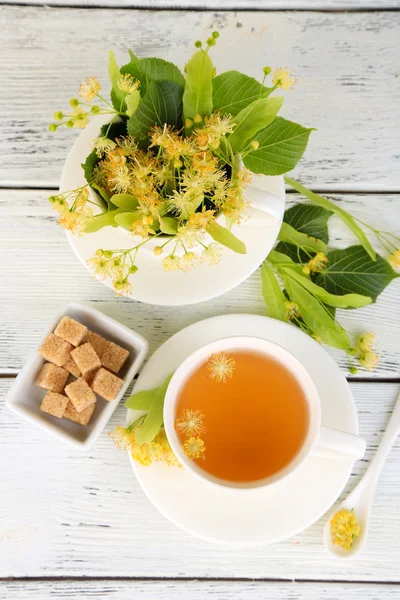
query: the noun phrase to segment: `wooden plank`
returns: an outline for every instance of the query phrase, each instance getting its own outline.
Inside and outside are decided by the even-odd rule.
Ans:
[[[54,110],[68,107],[68,98],[76,95],[79,82],[87,76],[97,74],[107,88],[107,51],[112,45],[121,64],[127,59],[127,50],[131,45],[140,56],[157,55],[176,62],[182,67],[192,50],[195,38],[203,39],[215,28],[222,34],[213,55],[218,72],[234,68],[260,78],[265,63],[273,67],[288,64],[299,75],[295,91],[285,93],[286,105],[283,113],[286,117],[317,128],[311,137],[310,147],[294,174],[308,184],[338,190],[400,190],[400,174],[397,163],[399,131],[398,102],[400,83],[394,59],[397,53],[400,14],[395,12],[331,13],[296,12],[212,12],[100,10],[5,6],[0,9],[1,42],[0,49],[2,80],[7,83],[1,87],[0,146],[3,157],[0,167],[0,179],[5,186],[56,186],[67,151],[77,134],[73,131],[47,132],[47,126]]]
[[[185,9],[194,10],[261,10],[265,11],[278,10],[316,10],[321,11],[344,10],[381,10],[398,8],[400,4],[397,0],[305,0],[178,0],[52,0],[48,2],[41,0],[12,0],[0,0],[0,4],[27,4],[41,6],[57,6],[107,8],[133,8],[158,10],[175,9],[181,10]]]
[[[55,598],[59,600],[68,600],[72,598],[89,598],[93,600],[131,600],[138,594],[142,600],[153,600],[158,597],[164,600],[186,600],[190,594],[191,600],[203,600],[207,598],[221,600],[236,600],[240,599],[253,600],[279,600],[284,597],[293,600],[332,600],[340,597],[341,600],[352,600],[356,597],[361,597],[367,600],[395,600],[400,598],[400,587],[393,584],[316,583],[282,582],[245,582],[169,581],[152,582],[148,581],[61,581],[39,582],[31,581],[25,582],[13,581],[0,584],[0,590],[4,590],[4,597],[8,600],[26,600],[26,598],[45,600]]]
[[[250,549],[237,549],[215,545],[198,540],[178,529],[159,514],[144,495],[134,477],[127,456],[116,448],[104,432],[91,450],[84,453],[71,449],[33,425],[24,421],[2,406],[0,420],[0,446],[2,461],[0,524],[0,577],[63,577],[74,576],[97,577],[206,577],[276,579],[308,579],[400,582],[399,562],[400,558],[400,500],[398,492],[400,484],[400,439],[391,453],[381,476],[375,497],[368,545],[362,555],[349,562],[334,561],[322,546],[321,534],[325,522],[324,518],[307,530],[291,539],[275,545]],[[367,440],[367,453],[365,459],[357,463],[346,489],[347,494],[360,478],[379,442],[398,393],[398,384],[351,384],[359,414],[360,432]],[[111,429],[124,420],[125,410],[121,404],[106,429]],[[0,395],[4,396],[12,383],[12,379],[0,379]]]
[[[38,343],[54,313],[70,300],[90,302],[103,311],[143,334],[150,341],[150,353],[178,330],[196,321],[219,314],[234,313],[266,314],[265,306],[261,293],[259,272],[255,274],[237,288],[211,301],[188,307],[161,307],[142,304],[125,298],[118,298],[100,282],[94,282],[72,252],[62,229],[56,225],[56,215],[47,201],[49,192],[28,190],[4,191],[0,193],[0,233],[2,262],[5,266],[0,287],[0,328],[4,342],[0,346],[0,373],[16,373],[21,367],[28,352]],[[354,335],[369,330],[376,332],[379,344],[380,364],[374,372],[359,372],[358,376],[398,378],[400,325],[398,306],[400,280],[395,280],[385,291],[376,304],[356,311],[341,311],[340,320]],[[333,197],[356,216],[387,230],[400,231],[399,197],[395,195],[337,195]],[[354,243],[354,238],[338,219],[332,218],[332,245],[339,248]],[[348,361],[342,352],[329,350],[344,370],[348,373]],[[295,194],[288,194],[288,206],[300,198]]]

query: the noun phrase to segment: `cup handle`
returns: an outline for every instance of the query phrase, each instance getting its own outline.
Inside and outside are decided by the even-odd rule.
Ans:
[[[249,212],[251,217],[248,221],[244,220],[243,225],[247,224],[252,226],[256,225],[265,226],[266,220],[267,219],[274,223],[281,219],[282,215],[282,200],[277,196],[251,185],[247,189],[245,195],[250,204]]]
[[[342,459],[353,460],[360,460],[364,455],[366,447],[366,441],[359,436],[328,427],[321,426],[320,430],[320,434],[313,452],[314,455],[319,456]]]

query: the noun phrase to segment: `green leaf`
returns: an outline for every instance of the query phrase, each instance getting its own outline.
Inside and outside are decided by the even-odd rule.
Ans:
[[[93,179],[93,173],[94,169],[98,163],[99,162],[99,158],[95,150],[93,150],[87,157],[84,163],[81,164],[82,168],[83,169],[85,178],[88,183],[91,184]]]
[[[321,287],[313,282],[307,277],[301,275],[291,268],[283,267],[282,271],[288,279],[293,279],[299,283],[309,292],[325,304],[337,308],[347,309],[350,308],[359,308],[368,305],[372,302],[371,298],[363,295],[353,293],[342,295],[331,294]]]
[[[141,427],[136,431],[136,440],[139,445],[152,441],[157,434],[163,422],[163,408],[165,396],[168,386],[173,374],[171,374],[155,392],[152,399],[147,415]]]
[[[100,135],[108,138],[114,141],[119,138],[127,135],[127,122],[125,118],[118,117],[118,120],[113,121],[111,123],[107,123],[102,126],[100,131]]]
[[[373,260],[375,260],[376,253],[364,232],[351,215],[329,200],[309,190],[296,181],[288,177],[285,177],[285,181],[291,186],[315,204],[333,212],[345,223],[356,236],[364,248]]]
[[[131,230],[132,228],[133,223],[140,218],[141,214],[142,213],[134,212],[123,212],[122,209],[121,209],[115,218],[115,222],[120,226],[128,230]]]
[[[235,153],[243,149],[251,138],[260,130],[268,126],[273,121],[283,104],[283,97],[272,97],[270,98],[262,98],[258,99],[243,109],[234,119],[236,126],[233,132],[229,137],[229,141]]]
[[[111,197],[111,202],[115,205],[121,209],[125,211],[135,211],[138,205],[138,201],[136,197],[130,194],[116,194]]]
[[[343,250],[334,250],[328,253],[329,262],[324,271],[318,274],[314,280],[316,284],[333,294],[342,295],[350,293],[356,293],[361,295],[369,296],[374,303],[379,295],[393,279],[400,276],[394,271],[386,260],[377,254],[374,261],[362,246],[356,245],[347,248]]]
[[[351,348],[351,344],[346,332],[334,319],[329,312],[321,303],[321,302],[310,293],[298,282],[292,278],[284,277],[286,288],[292,301],[297,303],[301,317],[311,332],[322,339],[327,344],[332,347],[347,350]]]
[[[268,308],[268,315],[272,318],[280,320],[285,320],[286,309],[285,304],[286,300],[282,290],[272,268],[271,268],[266,261],[262,265],[261,270],[262,290],[263,296]]]
[[[134,114],[138,107],[141,99],[140,93],[137,89],[135,91],[126,96],[125,100],[127,108],[126,110],[126,114],[130,117]]]
[[[98,231],[104,227],[109,226],[116,227],[116,217],[120,214],[120,209],[115,209],[117,210],[108,211],[104,213],[97,215],[90,220],[86,226],[84,230],[85,233],[93,233]]]
[[[132,395],[126,400],[125,405],[126,408],[136,410],[148,410],[150,406],[152,400],[156,392],[157,392],[158,388],[150,390],[137,392],[137,393]]]
[[[109,52],[109,60],[108,67],[109,75],[112,86],[112,90],[111,99],[114,107],[118,112],[123,110],[124,101],[126,93],[119,89],[118,83],[121,74],[115,58],[115,55],[111,49]]]
[[[162,81],[160,82],[151,82],[148,87],[147,91],[134,115],[128,121],[128,133],[134,136],[141,141],[148,141],[148,133],[151,127],[157,124],[162,125],[166,123],[175,126],[179,129],[182,125],[181,121],[182,107],[182,87],[173,82]]]
[[[319,239],[326,243],[329,241],[328,220],[333,213],[321,207],[307,203],[299,203],[285,211],[283,220],[290,225],[296,230]],[[281,242],[276,246],[276,250],[291,257],[296,262],[307,262],[309,259],[309,255],[295,246],[285,242]]]
[[[280,231],[278,235],[278,239],[283,242],[294,245],[302,249],[308,250],[312,252],[322,252],[326,254],[327,250],[327,245],[323,241],[316,238],[300,232],[295,229],[287,223],[283,222]]]
[[[179,69],[175,64],[159,58],[144,58],[139,60],[137,65],[140,72],[145,74],[150,81],[169,81],[177,83],[183,88],[185,85],[185,78]],[[141,79],[142,75],[138,77]]]
[[[308,129],[278,116],[269,126],[256,135],[254,139],[260,143],[259,149],[249,152],[243,160],[246,167],[256,174],[273,175],[279,175],[288,172],[294,168],[303,155],[308,143],[309,136],[313,129]]]
[[[168,235],[175,235],[177,231],[178,227],[178,222],[175,218],[171,217],[160,217],[159,222],[159,227],[162,232]]]
[[[226,228],[215,222],[207,226],[206,230],[209,235],[217,242],[229,248],[235,252],[241,254],[246,254],[247,250],[245,244],[240,240]]]
[[[214,68],[208,53],[201,49],[192,56],[186,66],[186,80],[183,98],[183,111],[184,119],[193,119],[197,115],[203,117],[210,114],[213,109],[213,91],[212,80]]]
[[[93,182],[90,184],[91,188],[95,191],[97,201],[100,201],[102,207],[107,209],[108,210],[114,207],[113,206],[110,202],[108,197],[110,197],[108,193],[105,189]]]
[[[219,111],[223,114],[230,114],[235,116],[247,106],[259,98],[268,96],[271,92],[271,88],[267,88],[251,77],[237,71],[232,70],[223,73],[219,75],[212,80],[213,90],[213,111]]]

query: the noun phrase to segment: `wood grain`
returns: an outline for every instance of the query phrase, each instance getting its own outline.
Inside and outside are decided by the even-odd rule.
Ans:
[[[38,187],[57,186],[63,161],[77,132],[69,131],[47,132],[47,126],[55,109],[68,108],[68,98],[76,95],[79,82],[88,75],[98,75],[107,89],[107,50],[113,47],[121,64],[127,60],[127,50],[130,46],[141,56],[157,55],[176,62],[182,67],[193,49],[193,41],[198,38],[204,39],[214,28],[222,33],[213,55],[218,72],[235,68],[260,78],[265,63],[273,67],[287,64],[297,72],[298,80],[295,91],[285,93],[284,117],[318,128],[312,135],[309,149],[293,175],[308,184],[337,190],[400,190],[397,141],[399,137],[398,101],[400,84],[397,61],[400,14],[395,12],[336,13],[290,12],[232,12],[137,11],[117,9],[98,10],[62,8],[3,6],[0,10],[1,39],[0,44],[1,76],[0,101],[3,108],[0,117],[0,146],[3,157],[0,166],[0,180],[3,186],[16,187],[33,186]]]
[[[57,6],[107,8],[134,8],[158,10],[166,9],[213,10],[250,10],[250,9],[267,11],[274,10],[316,10],[320,11],[343,10],[380,10],[398,8],[400,4],[398,0],[277,0],[52,0],[48,2],[41,0],[12,0],[0,0],[0,4],[26,4],[42,6]]]
[[[323,548],[321,535],[325,519],[290,540],[270,546],[248,549],[232,549],[203,542],[178,529],[162,517],[144,495],[134,477],[126,455],[116,448],[104,432],[91,450],[84,453],[72,450],[34,425],[24,421],[2,406],[0,417],[0,446],[2,461],[2,476],[0,480],[0,577],[50,577],[54,576],[119,577],[211,577],[279,579],[320,579],[400,582],[399,564],[400,558],[400,500],[398,492],[400,484],[400,442],[392,451],[382,473],[375,498],[368,546],[362,555],[349,562],[333,561]],[[368,450],[365,459],[357,463],[346,489],[346,493],[352,489],[364,471],[379,442],[398,393],[398,384],[351,384],[359,414],[360,434],[366,438]],[[125,409],[121,405],[114,414],[107,430],[124,421]],[[0,393],[3,397],[12,383],[12,379],[0,379]]]
[[[359,584],[355,583],[341,584],[329,583],[265,582],[169,581],[150,582],[146,581],[67,581],[61,582],[23,582],[13,581],[0,584],[0,593],[3,588],[6,600],[27,600],[25,598],[45,600],[52,598],[59,600],[68,600],[75,597],[96,600],[130,600],[140,595],[141,600],[153,600],[157,598],[164,600],[185,600],[189,597],[193,600],[203,600],[207,598],[214,600],[278,600],[285,598],[292,600],[333,600],[339,597],[343,600],[352,600],[359,597],[369,600],[397,600],[400,596],[400,587],[394,584]]]
[[[256,273],[240,286],[219,298],[193,306],[183,307],[161,307],[142,304],[125,298],[118,298],[100,282],[91,280],[90,275],[81,265],[69,246],[63,230],[56,224],[56,214],[46,200],[50,192],[27,190],[2,191],[0,193],[0,236],[4,268],[0,288],[0,327],[3,342],[0,346],[0,373],[16,373],[21,367],[28,352],[32,350],[41,338],[53,314],[71,300],[88,302],[142,334],[150,341],[150,353],[175,332],[196,321],[219,314],[238,313],[267,314],[261,292],[259,273]],[[400,284],[399,278],[389,286],[374,305],[354,311],[340,311],[340,321],[355,335],[367,330],[377,334],[380,363],[374,372],[359,371],[358,376],[398,378],[400,361],[398,303]],[[400,231],[400,215],[397,195],[350,195],[331,196],[342,206],[356,216],[379,227],[393,231]],[[342,247],[354,243],[354,238],[338,219],[332,217],[331,238],[333,247]],[[329,349],[342,368],[348,373],[348,361],[342,352]],[[288,206],[299,200],[298,194],[287,194]]]

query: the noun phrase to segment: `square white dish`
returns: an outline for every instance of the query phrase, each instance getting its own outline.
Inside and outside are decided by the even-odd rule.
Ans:
[[[32,354],[28,359],[17,377],[6,398],[6,404],[13,412],[34,423],[78,449],[87,449],[92,445],[106,425],[141,365],[148,351],[148,342],[141,336],[127,327],[91,307],[74,302],[68,304],[63,311],[58,314],[45,332],[42,339]],[[40,405],[47,390],[35,386],[35,381],[41,367],[45,361],[38,351],[48,333],[53,332],[61,318],[66,315],[85,325],[91,330],[109,340],[129,350],[130,354],[126,363],[118,375],[125,381],[118,395],[113,401],[109,402],[98,396],[94,413],[90,422],[86,427],[72,422],[66,419],[59,419],[40,411]]]

